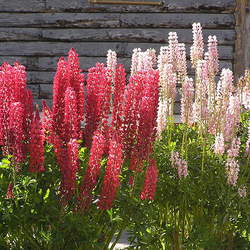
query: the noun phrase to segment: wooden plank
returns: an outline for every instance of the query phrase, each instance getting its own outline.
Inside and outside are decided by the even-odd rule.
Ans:
[[[33,98],[39,98],[39,85],[31,84],[27,84],[27,88],[31,90],[32,92]]]
[[[57,66],[57,63],[59,58],[57,57],[38,57],[40,58],[34,57],[16,57],[0,56],[0,65],[4,62],[6,61],[12,64],[17,61],[24,65],[26,67],[28,71],[55,71]],[[102,63],[106,63],[106,57],[80,57],[80,65],[83,72],[87,72],[89,68],[94,66],[98,62]],[[118,63],[123,64],[125,67],[127,72],[129,72],[131,64],[131,59],[129,58],[118,58]],[[224,68],[228,68],[232,69],[232,62],[230,61],[225,61],[221,60],[220,63],[220,69]],[[191,68],[191,64],[190,61],[187,61],[188,65],[188,70],[192,72]]]
[[[150,48],[154,48],[158,51],[162,44],[152,43],[129,43],[101,42],[76,42],[72,43],[60,42],[1,42],[0,54],[4,56],[51,56],[49,55],[60,56],[67,55],[70,48],[75,48],[79,56],[86,56],[99,57],[106,56],[108,49],[115,50],[120,57],[130,57],[134,48],[140,48],[143,50]],[[220,59],[230,60],[233,59],[233,46],[219,46],[219,51]],[[190,46],[187,44],[187,51],[190,51]]]
[[[17,41],[24,40],[35,41],[42,40],[42,31],[41,29],[29,28],[0,28],[0,41]]]
[[[174,28],[191,28],[193,22],[200,22],[204,28],[214,28],[218,29],[227,28],[234,28],[235,20],[233,14],[209,14],[199,13],[195,14],[189,13],[148,13],[120,13],[122,14],[114,13],[41,13],[2,13],[0,16],[0,27],[34,27],[59,28],[63,27],[68,28],[120,28]]]
[[[118,41],[127,42],[166,43],[168,40],[168,32],[177,32],[179,38],[179,42],[190,44],[192,43],[192,32],[188,29],[121,29],[49,29],[27,28],[0,28],[0,41],[46,41],[65,41],[69,42],[74,41],[84,42],[93,41],[111,41],[120,42]],[[224,45],[234,45],[235,37],[235,31],[231,30],[204,30],[204,39],[207,40],[208,36],[212,34],[217,36],[219,44]]]
[[[233,13],[235,6],[235,1],[233,0],[179,0],[162,0],[162,5],[158,6],[152,6],[132,5],[98,4],[92,4],[87,1],[89,0],[70,0],[72,1],[64,0],[46,0],[46,5],[49,11],[58,12],[58,11],[77,12],[116,12],[120,13],[125,12],[132,12],[136,13],[141,12],[199,12],[229,13]]]
[[[0,12],[30,12],[40,12],[45,10],[45,7],[46,5],[44,0],[1,0],[0,5]]]

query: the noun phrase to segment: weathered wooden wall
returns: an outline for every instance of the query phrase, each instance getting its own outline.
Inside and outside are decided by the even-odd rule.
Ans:
[[[59,56],[65,56],[70,48],[74,47],[80,56],[81,66],[85,71],[97,61],[104,62],[106,54],[108,49],[116,50],[121,62],[129,68],[132,49],[136,47],[157,49],[167,41],[168,31],[178,31],[180,42],[186,42],[188,49],[192,41],[191,27],[193,22],[199,22],[203,25],[205,38],[210,34],[214,34],[218,36],[221,66],[232,68],[234,61],[235,31],[235,21],[234,12],[236,4],[236,0],[164,0],[160,6],[151,6],[91,4],[86,0],[0,0],[0,63],[7,60],[12,63],[17,60],[27,66],[29,87],[33,90],[36,99],[51,99],[52,83],[57,61]]]

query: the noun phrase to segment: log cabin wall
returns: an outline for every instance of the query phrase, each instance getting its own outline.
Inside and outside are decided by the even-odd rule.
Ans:
[[[129,70],[130,58],[133,48],[138,47],[143,49],[152,48],[158,48],[167,42],[168,32],[178,31],[179,41],[187,44],[188,52],[192,39],[191,27],[193,22],[199,22],[203,25],[205,40],[210,33],[218,37],[221,66],[233,69],[236,34],[235,27],[236,23],[235,18],[236,0],[163,0],[160,6],[138,5],[90,4],[87,0],[0,0],[0,63],[7,60],[11,63],[17,60],[27,67],[28,75],[28,83],[38,103],[43,99],[52,100],[52,83],[57,61],[60,56],[66,56],[69,49],[73,46],[79,54],[82,68],[84,72],[98,61],[105,62],[105,57],[108,49],[115,50],[118,54],[120,62],[125,64]]]

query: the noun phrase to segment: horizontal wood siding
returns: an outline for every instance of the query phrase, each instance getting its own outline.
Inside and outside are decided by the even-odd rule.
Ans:
[[[236,4],[234,0],[163,0],[161,5],[157,6],[116,5],[106,4],[92,4],[85,0],[0,0],[0,63],[7,61],[11,63],[19,61],[26,66],[28,73],[28,85],[35,97],[37,103],[41,103],[42,98],[51,102],[52,94],[52,84],[57,62],[60,56],[66,56],[69,49],[74,47],[79,55],[82,69],[85,73],[88,68],[94,66],[97,61],[105,63],[107,50],[111,49],[116,51],[119,57],[119,63],[123,63],[128,71],[130,67],[130,58],[133,48],[155,48],[158,52],[161,45],[166,45],[168,33],[174,31],[178,32],[179,42],[185,42],[188,56],[192,39],[191,27],[193,22],[200,22],[203,26],[205,39],[210,35],[216,35],[218,39],[221,64],[220,67],[233,68],[234,60],[234,49],[236,37],[235,32],[235,19],[234,12]],[[189,60],[188,67],[191,76],[193,73]],[[178,112],[180,106],[176,105],[175,111]]]

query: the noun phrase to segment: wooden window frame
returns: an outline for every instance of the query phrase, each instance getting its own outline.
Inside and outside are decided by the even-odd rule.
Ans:
[[[158,0],[152,1],[148,1],[138,0],[132,1],[134,0],[123,0],[125,1],[121,0],[89,0],[90,3],[99,4],[111,4],[128,5],[162,5],[162,4],[161,0],[157,1]]]

